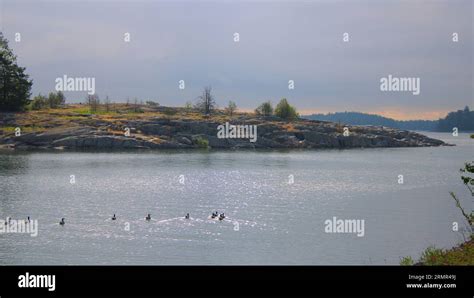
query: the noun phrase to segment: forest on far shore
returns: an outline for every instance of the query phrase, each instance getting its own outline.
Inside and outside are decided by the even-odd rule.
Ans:
[[[444,118],[437,120],[397,120],[377,115],[358,112],[340,112],[324,114],[315,114],[303,116],[301,117],[307,119],[325,121],[346,123],[352,125],[368,125],[392,127],[393,128],[405,130],[417,130],[439,132],[452,132],[455,126],[460,132],[474,132],[474,111],[471,111],[467,105],[464,109],[451,112]]]

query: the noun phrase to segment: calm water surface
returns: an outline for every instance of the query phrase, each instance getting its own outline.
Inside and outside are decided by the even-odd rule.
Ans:
[[[25,234],[0,234],[0,264],[398,264],[401,257],[410,255],[417,258],[423,249],[431,245],[446,249],[462,241],[461,233],[452,231],[452,222],[463,220],[448,192],[455,191],[468,209],[471,205],[468,191],[461,182],[459,170],[467,160],[474,160],[473,141],[465,133],[455,138],[448,134],[428,134],[457,145],[453,147],[362,149],[310,151],[217,151],[96,153],[74,152],[0,153],[0,218],[24,219],[28,216],[39,221],[39,233],[36,238]],[[324,221],[334,216],[343,219],[365,219],[365,237],[350,234],[326,234]],[[227,219],[221,222],[207,219],[214,210],[226,213]],[[65,227],[57,224],[62,217],[67,218]],[[143,220],[147,213],[152,213],[152,222]],[[398,175],[404,175],[404,185],[398,184]],[[76,183],[70,184],[71,175],[75,175]],[[289,184],[290,174],[294,176],[294,184]],[[115,212],[118,220],[109,220]],[[182,218],[190,212],[191,220]]]

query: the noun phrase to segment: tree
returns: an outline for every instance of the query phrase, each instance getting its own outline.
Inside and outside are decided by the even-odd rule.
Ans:
[[[60,106],[64,106],[66,102],[66,98],[63,92],[62,91],[58,91],[56,96],[57,102],[58,105]]]
[[[92,94],[94,95],[88,95],[86,99],[87,101],[88,106],[89,104],[90,110],[91,112],[95,112],[97,111],[100,104],[100,100],[98,95],[96,94]]]
[[[134,99],[133,110],[136,114],[138,111],[138,107],[139,107],[138,103],[138,99],[135,97]]]
[[[298,113],[297,113],[295,108],[289,104],[286,98],[282,98],[278,104],[275,109],[275,115],[283,119],[289,120],[293,120],[299,117]]]
[[[211,93],[212,88],[209,86],[210,87],[205,87],[202,95],[198,97],[198,103],[196,104],[196,108],[206,115],[210,115],[213,110],[215,109],[216,105],[215,101]]]
[[[231,101],[229,101],[228,105],[225,109],[226,113],[230,116],[232,117],[234,113],[237,109],[237,106],[235,102]]]
[[[58,93],[52,92],[50,92],[47,100],[49,108],[57,108],[64,105],[65,103],[65,98],[64,94],[60,91],[56,92]]]
[[[17,65],[17,58],[9,47],[8,42],[3,36],[3,35],[0,31],[0,111],[17,111],[24,110],[26,106],[30,103],[32,81],[26,73],[24,68]]]
[[[50,92],[48,96],[49,97],[46,97],[40,94],[34,97],[32,101],[31,102],[31,109],[36,110],[51,108],[58,108],[64,105],[65,103],[65,98],[64,94],[60,91],[56,92]]]
[[[50,92],[47,99],[48,107],[51,108],[55,108],[56,104],[56,93],[52,92]]]
[[[107,95],[104,101],[104,106],[107,113],[110,111],[110,100],[108,96],[109,95]]]
[[[258,115],[267,116],[271,116],[273,113],[273,107],[271,102],[269,101],[262,103],[255,111],[256,114]]]
[[[36,96],[35,96],[32,101],[31,104],[31,109],[36,110],[40,110],[46,108],[48,105],[48,98],[40,94]]]

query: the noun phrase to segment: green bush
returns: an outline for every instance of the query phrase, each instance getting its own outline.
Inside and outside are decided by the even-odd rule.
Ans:
[[[255,113],[258,115],[267,116],[271,116],[273,113],[273,107],[271,102],[269,101],[262,103],[256,110],[255,108]]]
[[[207,139],[201,138],[197,138],[195,142],[198,147],[201,148],[207,148],[209,147],[209,143]]]
[[[54,92],[49,93],[48,97],[46,97],[40,94],[34,97],[30,104],[31,109],[33,110],[37,110],[51,108],[58,108],[64,105],[65,103],[65,98],[64,94],[60,91],[56,92],[58,93]]]
[[[425,265],[442,265],[442,261],[444,258],[443,250],[432,246],[430,246],[423,252],[419,262],[421,262]]]
[[[289,104],[286,98],[282,98],[278,104],[275,109],[275,115],[283,119],[288,120],[293,120],[298,118],[299,116],[294,107]]]
[[[40,94],[36,96],[35,96],[32,101],[30,106],[32,110],[39,110],[48,107],[48,98]]]
[[[412,266],[414,263],[413,259],[409,256],[408,257],[404,257],[400,262],[400,265],[405,266]]]
[[[48,98],[48,104],[49,108],[58,108],[64,105],[65,103],[65,98],[64,94],[60,91],[56,92],[58,93],[52,92],[50,92]]]

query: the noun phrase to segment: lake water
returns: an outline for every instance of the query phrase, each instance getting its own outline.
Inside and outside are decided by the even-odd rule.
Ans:
[[[110,153],[70,152],[0,153],[0,218],[24,219],[28,216],[38,221],[39,232],[36,238],[26,234],[0,234],[0,264],[332,264],[399,264],[400,258],[406,256],[417,258],[424,249],[431,245],[442,248],[452,247],[463,240],[461,233],[452,231],[452,223],[457,220],[463,228],[463,219],[449,193],[454,190],[468,210],[472,207],[470,195],[460,179],[459,170],[467,160],[473,160],[473,141],[466,133],[453,138],[450,134],[430,133],[428,135],[458,145],[453,147],[288,151],[250,151],[122,152]],[[341,219],[360,219],[365,221],[365,235],[325,233],[325,221],[334,217]],[[228,215],[224,221],[209,220],[208,215],[217,210]],[[150,212],[153,219],[149,222],[143,219]],[[57,224],[63,216],[66,222],[64,226]],[[398,183],[399,175],[403,175],[403,184]],[[190,212],[191,220],[182,218]],[[109,219],[115,212],[117,221]],[[72,174],[76,183],[70,183]]]

